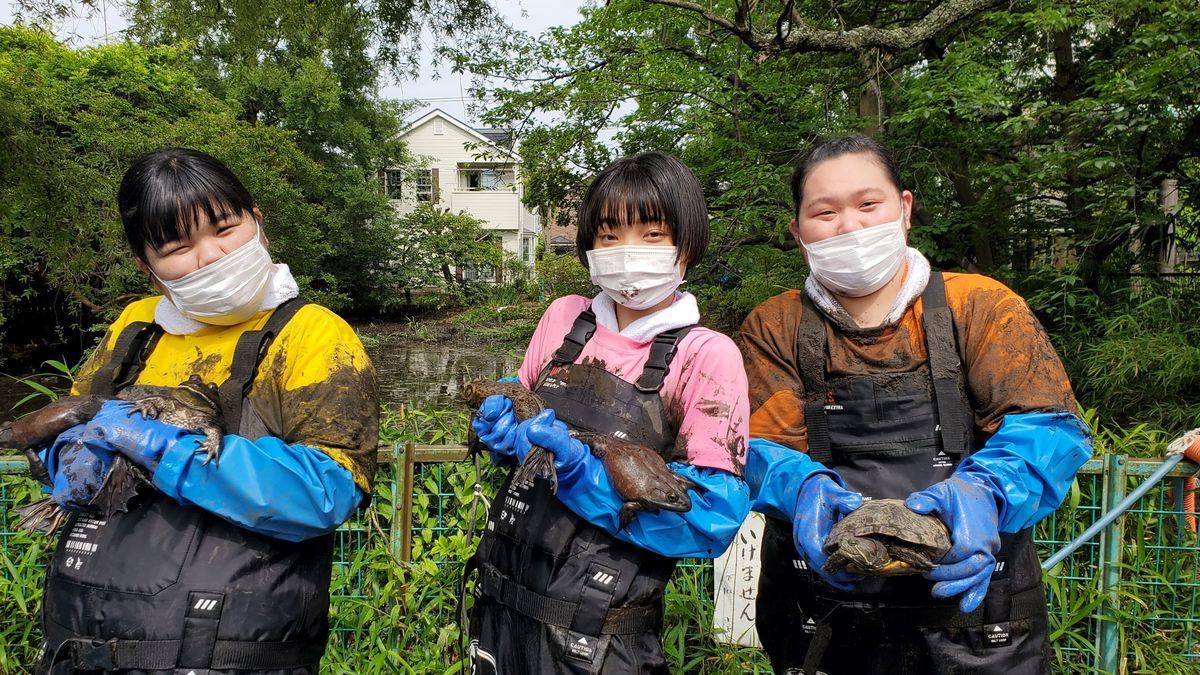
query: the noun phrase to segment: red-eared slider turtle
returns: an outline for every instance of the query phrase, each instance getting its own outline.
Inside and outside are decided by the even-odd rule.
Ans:
[[[828,572],[842,571],[873,576],[895,576],[917,574],[930,570],[949,550],[951,543],[947,527],[935,516],[918,514],[907,508],[901,499],[877,499],[865,502],[862,506],[835,524],[825,542],[824,549],[829,557],[823,568]]]
[[[622,529],[638,511],[660,509],[684,513],[692,508],[688,489],[700,490],[696,483],[670,470],[660,455],[652,449],[605,434],[572,432],[573,436],[589,447],[593,455],[602,460],[615,489],[624,502],[619,515]],[[513,401],[513,412],[518,420],[527,420],[546,408],[543,398],[517,383],[499,383],[479,380],[463,385],[462,397],[472,409],[477,409],[487,397],[493,394],[503,394]],[[526,456],[525,461],[513,478],[515,484],[531,484],[536,476],[547,477],[556,486],[553,454],[535,446]]]

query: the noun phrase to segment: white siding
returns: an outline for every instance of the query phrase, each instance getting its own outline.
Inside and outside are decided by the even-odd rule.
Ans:
[[[541,230],[540,217],[521,203],[523,177],[517,159],[485,145],[479,137],[467,132],[448,116],[443,118],[440,112],[430,116],[422,123],[405,131],[402,137],[411,155],[421,159],[427,169],[437,169],[436,206],[454,212],[466,212],[483,221],[485,228],[497,231],[506,252],[520,257],[522,236],[537,235]],[[482,163],[509,163],[514,171],[515,184],[511,189],[488,191],[460,190],[458,176],[459,164]],[[411,212],[417,204],[412,180],[404,185],[402,198],[391,202],[401,215]],[[434,132],[439,121],[442,133]]]

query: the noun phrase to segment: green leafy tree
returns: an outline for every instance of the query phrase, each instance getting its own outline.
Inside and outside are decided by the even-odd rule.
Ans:
[[[260,202],[275,257],[289,264],[311,297],[337,308],[344,307],[369,272],[344,273],[336,264],[338,236],[355,240],[357,255],[374,257],[373,265],[381,270],[394,216],[384,201],[380,209],[373,182],[345,183],[299,148],[294,131],[240,121],[237,110],[197,86],[186,52],[173,47],[144,48],[133,44],[119,44],[72,51],[35,29],[0,28],[0,288],[0,311],[13,342],[35,341],[111,320],[126,302],[150,291],[126,244],[114,202],[121,174],[137,155],[159,146],[180,145],[202,149],[226,161]],[[330,203],[359,205],[357,213],[332,214]]]
[[[484,222],[464,212],[455,214],[427,203],[418,205],[414,210],[401,218],[396,227],[395,245],[390,256],[397,286],[404,291],[406,303],[411,305],[413,301],[412,292],[421,288],[436,287],[460,293],[471,283],[463,279],[458,269],[468,267],[480,270],[498,268],[504,261],[503,251],[492,234],[484,228]]]
[[[1012,5],[983,1],[829,3],[739,0],[698,3],[681,0],[615,0],[586,6],[581,23],[536,37],[514,34],[503,45],[458,52],[458,67],[482,74],[478,89],[496,100],[489,122],[515,124],[529,141],[522,145],[534,203],[557,203],[614,156],[652,148],[677,152],[700,176],[714,217],[711,280],[741,246],[795,247],[784,231],[791,209],[785,183],[793,160],[819,137],[850,132],[873,134],[898,150],[905,182],[918,194],[913,241],[941,264],[985,271],[1023,269],[1067,258],[1078,260],[1083,279],[1094,289],[1104,268],[1127,268],[1135,257],[1152,264],[1166,232],[1166,222],[1157,204],[1162,178],[1177,178],[1183,213],[1195,212],[1200,151],[1200,95],[1192,84],[1200,66],[1200,7],[1183,1],[1039,0]],[[1177,218],[1176,231],[1194,229],[1194,223]]]

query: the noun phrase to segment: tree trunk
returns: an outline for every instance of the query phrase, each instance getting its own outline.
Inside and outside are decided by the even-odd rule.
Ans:
[[[873,120],[864,127],[864,133],[869,136],[876,136],[883,130],[884,120],[887,113],[887,108],[879,78],[880,70],[877,64],[872,62],[872,57],[878,58],[877,54],[869,52],[860,55],[859,60],[867,77],[867,81],[857,93],[858,97],[854,105],[853,111],[861,120]]]
[[[977,205],[981,198],[972,183],[969,163],[960,152],[955,152],[948,166],[948,174],[960,205],[965,209],[971,209]],[[995,265],[994,253],[986,222],[972,224],[970,235],[971,250],[974,257],[973,264],[964,265],[981,273],[987,273],[994,269]]]
[[[1158,202],[1165,221],[1165,234],[1160,249],[1158,269],[1160,273],[1169,273],[1174,271],[1177,264],[1177,249],[1175,240],[1174,223],[1179,201],[1178,180],[1167,176],[1160,181]]]

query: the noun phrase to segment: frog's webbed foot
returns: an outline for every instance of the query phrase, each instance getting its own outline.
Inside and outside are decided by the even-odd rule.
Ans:
[[[121,455],[117,455],[99,490],[88,505],[90,509],[97,512],[105,519],[112,518],[116,513],[128,512],[131,504],[141,489],[150,483],[143,470]]]
[[[141,415],[148,420],[156,420],[166,408],[168,404],[167,399],[157,396],[149,396],[136,401],[128,413],[129,417],[136,413]]]
[[[47,497],[17,509],[18,519],[16,523],[17,527],[31,533],[36,532],[42,532],[51,535],[58,529],[65,518],[65,512],[49,497]]]
[[[534,446],[526,455],[524,461],[513,476],[513,481],[516,486],[527,488],[531,487],[537,478],[541,477],[550,480],[552,494],[557,492],[557,477],[554,465],[554,454],[540,447]]]
[[[205,437],[198,445],[198,449],[204,451],[207,456],[203,463],[206,467],[211,461],[215,464],[219,464],[219,457],[222,447],[223,437],[221,431],[215,428],[206,428],[201,430]]]

